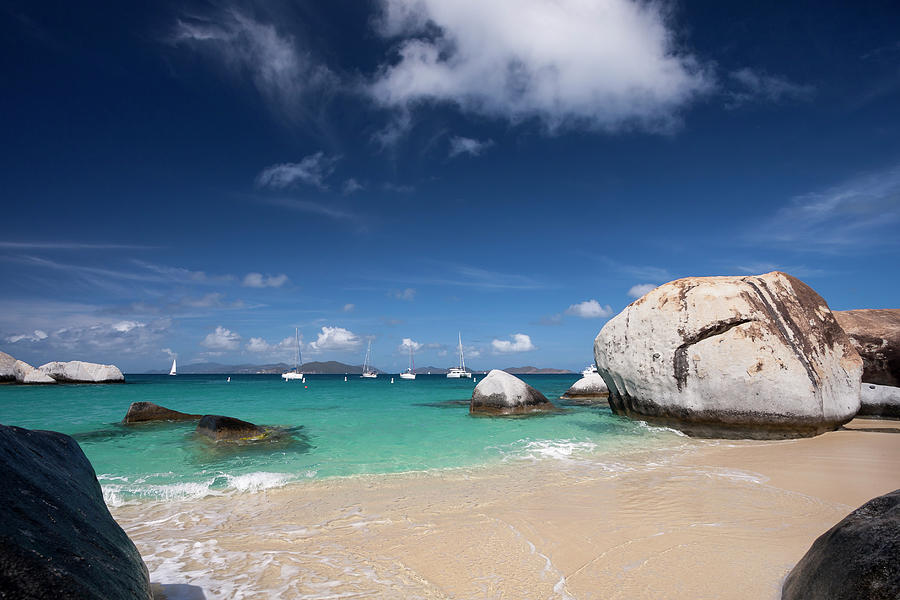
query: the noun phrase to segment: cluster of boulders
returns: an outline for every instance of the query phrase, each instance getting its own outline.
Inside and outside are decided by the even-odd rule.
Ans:
[[[597,368],[609,391],[609,405],[615,413],[680,429],[694,436],[772,438],[810,436],[837,428],[861,412],[861,400],[872,396],[859,388],[869,373],[883,384],[898,374],[896,330],[884,331],[876,326],[884,320],[873,319],[864,329],[869,337],[857,332],[848,335],[824,300],[805,283],[785,273],[774,272],[758,276],[734,277],[690,277],[659,286],[631,304],[604,326],[595,339],[594,352]],[[890,414],[881,400],[888,394],[879,393],[879,415]],[[850,313],[884,313],[895,316],[899,311],[846,311]],[[864,363],[858,347],[870,358]]]
[[[134,402],[130,406],[122,423],[128,425],[156,422],[163,422],[198,421],[196,432],[215,441],[238,442],[251,442],[263,440],[276,431],[272,428],[259,426],[249,422],[230,417],[218,415],[202,415],[185,413],[169,409],[150,402]]]
[[[80,361],[72,361],[64,362],[56,361],[47,363],[36,368],[26,362],[18,360],[6,353],[0,352],[0,382],[14,382],[22,384],[88,383],[123,383],[125,379],[121,371],[114,365],[105,365]]]

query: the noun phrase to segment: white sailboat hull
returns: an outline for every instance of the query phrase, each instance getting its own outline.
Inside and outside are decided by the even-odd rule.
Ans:
[[[460,369],[454,368],[449,371],[446,375],[447,378],[472,378],[472,373],[467,371],[463,371]]]
[[[369,372],[367,373],[362,373],[361,378],[376,378],[378,374]]]
[[[286,381],[298,380],[302,380],[304,376],[302,373],[286,372],[281,375],[282,379]]]
[[[406,379],[413,380],[416,378],[416,374],[412,373],[402,373],[399,375],[401,379]]]

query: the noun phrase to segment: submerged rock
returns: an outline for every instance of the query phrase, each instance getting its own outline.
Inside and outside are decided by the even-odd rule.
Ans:
[[[14,364],[15,379],[18,383],[27,384],[55,384],[56,380],[25,362],[18,360]]]
[[[617,413],[679,429],[694,436],[776,438],[814,435],[831,430],[850,420],[858,412],[862,361],[845,333],[838,325],[823,298],[801,281],[785,273],[774,272],[759,276],[735,277],[694,277],[677,280],[654,289],[609,321],[596,337],[594,348],[598,370],[610,390],[610,407]]]
[[[609,396],[609,390],[602,377],[598,374],[591,374],[583,377],[577,381],[564,393],[562,397],[567,399],[582,400],[605,399]]]
[[[782,600],[826,599],[833,600],[895,600],[900,597],[900,489],[871,500],[853,512],[816,540],[808,551],[786,578],[782,592]]]
[[[85,362],[75,361],[61,362],[57,361],[44,364],[37,369],[59,382],[70,383],[123,383],[125,379],[122,373],[116,366]]]
[[[0,597],[21,599],[150,600],[151,596],[148,572],[135,546],[109,513],[93,468],[73,438],[56,432],[30,430],[0,425],[0,503],[3,507],[3,516],[0,520]]]
[[[266,437],[268,430],[249,422],[230,417],[217,415],[203,415],[195,431],[217,441],[256,441]]]
[[[862,379],[864,383],[893,386],[900,386],[900,309],[860,309],[844,311],[834,311],[838,323],[848,335],[863,360],[864,365]]]
[[[16,362],[15,358],[3,352],[0,352],[0,382],[15,381],[16,377],[14,367]]]
[[[475,386],[470,403],[470,413],[477,413],[501,415],[528,413],[538,411],[555,410],[556,408],[542,393],[515,376],[500,370],[494,369]]]
[[[860,398],[861,404],[858,416],[874,416],[886,418],[900,418],[900,387],[888,386],[865,383],[861,386]]]
[[[187,421],[200,419],[202,415],[189,414],[176,411],[160,406],[150,402],[134,402],[130,406],[122,423],[129,424],[162,421]]]

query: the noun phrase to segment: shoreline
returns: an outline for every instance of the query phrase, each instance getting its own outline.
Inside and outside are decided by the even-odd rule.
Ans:
[[[467,598],[533,597],[552,598],[778,598],[782,580],[818,536],[868,499],[900,487],[900,421],[856,419],[840,430],[812,438],[776,442],[689,439],[663,457],[652,451],[563,460],[518,461],[486,468],[366,476],[305,482],[263,491],[180,502],[153,502],[111,508],[113,514],[139,547],[161,598],[208,598],[321,598],[360,594],[374,597]]]

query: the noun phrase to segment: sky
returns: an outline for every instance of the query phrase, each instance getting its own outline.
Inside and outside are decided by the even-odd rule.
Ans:
[[[360,365],[371,339],[375,367],[394,372],[406,367],[410,344],[418,366],[452,367],[459,333],[469,366],[480,369],[528,365],[579,370],[592,361],[592,340],[606,321],[654,286],[685,276],[742,275],[783,270],[809,283],[835,309],[899,307],[900,295],[900,6],[895,2],[762,2],[590,0],[365,0],[237,2],[0,2],[0,189],[4,218],[0,240],[0,350],[34,364],[73,359],[116,364],[128,373],[167,368],[171,361],[237,364],[293,361],[294,330],[299,327],[304,361],[335,360]]]

